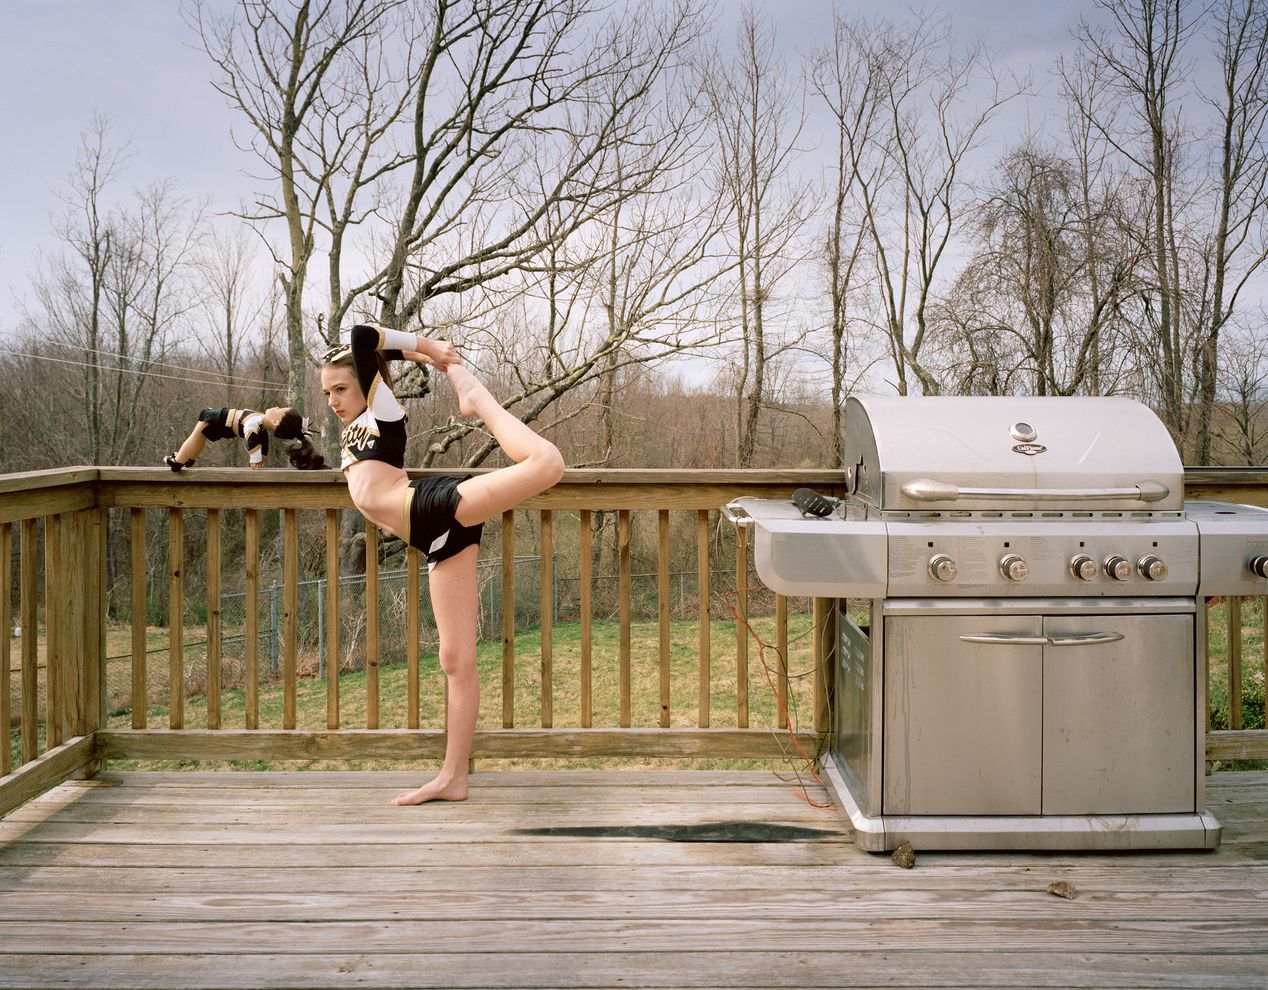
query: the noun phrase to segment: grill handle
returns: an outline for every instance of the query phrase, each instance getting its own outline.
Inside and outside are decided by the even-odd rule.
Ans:
[[[1088,633],[1071,633],[1053,637],[1020,633],[982,633],[961,635],[959,639],[965,642],[990,645],[1029,645],[1061,647],[1106,644],[1124,640],[1124,634],[1116,632],[1090,632]]]
[[[719,508],[720,514],[735,527],[752,527],[755,521],[738,501],[725,504]]]
[[[903,494],[918,501],[955,501],[963,497],[988,498],[997,500],[1093,501],[1131,499],[1147,502],[1159,501],[1168,497],[1171,492],[1167,486],[1157,481],[1143,481],[1131,487],[1123,488],[1057,489],[970,488],[930,479],[917,479],[901,485],[900,490]]]

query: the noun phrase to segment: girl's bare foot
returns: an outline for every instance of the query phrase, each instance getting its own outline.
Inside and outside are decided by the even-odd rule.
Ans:
[[[466,780],[443,781],[438,777],[414,791],[403,792],[395,797],[391,803],[398,806],[416,805],[435,800],[458,801],[465,800],[468,795],[468,786]]]
[[[480,416],[481,400],[487,397],[489,402],[494,402],[491,395],[481,382],[462,366],[458,364],[451,364],[445,370],[456,391],[459,403],[459,410],[463,416]]]

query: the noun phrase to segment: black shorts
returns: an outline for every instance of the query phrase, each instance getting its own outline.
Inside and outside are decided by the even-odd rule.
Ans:
[[[227,422],[231,410],[227,407],[219,408],[205,408],[200,412],[199,420],[207,424],[204,428],[202,435],[208,441],[218,441],[233,438],[235,434],[232,429],[228,427]]]
[[[427,561],[429,570],[441,561],[453,556],[470,546],[479,544],[484,523],[466,527],[458,523],[455,516],[460,499],[457,487],[464,478],[449,476],[436,476],[410,481],[407,503],[403,508],[404,536],[409,545],[421,550]]]

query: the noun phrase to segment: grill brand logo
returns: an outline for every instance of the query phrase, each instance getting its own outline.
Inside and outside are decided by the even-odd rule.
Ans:
[[[1037,442],[1037,430],[1028,422],[1018,422],[1013,424],[1010,430],[1011,438],[1019,442],[1012,447],[1013,451],[1029,456],[1033,456],[1047,451],[1046,446]]]

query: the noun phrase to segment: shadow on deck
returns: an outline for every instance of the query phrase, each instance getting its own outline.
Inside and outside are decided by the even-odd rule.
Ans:
[[[847,986],[1268,987],[1268,773],[1221,774],[1209,779],[1207,803],[1226,828],[1220,850],[1165,854],[919,853],[912,871],[855,848],[842,815],[813,808],[773,774],[734,772],[568,772],[479,772],[467,803],[395,809],[387,801],[419,776],[399,773],[126,773],[64,783],[0,821],[0,987],[842,987]],[[1071,901],[1046,892],[1058,880],[1074,883],[1079,895]]]

